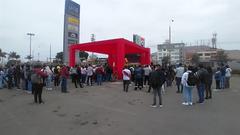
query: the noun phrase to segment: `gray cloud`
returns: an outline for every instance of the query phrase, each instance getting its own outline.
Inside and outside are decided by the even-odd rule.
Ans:
[[[197,40],[206,39],[210,39],[213,32],[217,32],[219,45],[221,48],[228,49],[239,49],[240,40],[237,35],[240,35],[240,16],[238,15],[240,4],[239,0],[173,0],[167,1],[145,0],[74,0],[81,5],[80,18],[80,42],[89,42],[91,33],[95,33],[97,40],[101,40],[121,37],[132,40],[132,34],[136,33],[145,37],[147,46],[151,46],[153,51],[157,49],[153,45],[164,42],[168,37],[168,31],[169,21],[172,17],[175,20],[172,24],[172,34],[173,42],[194,42]],[[53,54],[62,50],[64,2],[64,0],[0,0],[0,47],[5,51],[16,51],[24,58],[29,52],[29,37],[25,34],[28,32],[33,32],[37,35],[33,37],[33,47],[35,56],[36,58],[38,52],[40,52],[41,59],[46,60],[46,57],[49,57],[49,46],[51,43],[53,50]]]

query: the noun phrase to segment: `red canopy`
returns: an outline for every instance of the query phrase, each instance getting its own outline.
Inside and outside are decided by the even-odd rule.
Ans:
[[[75,52],[76,50],[94,52],[98,53],[107,54],[108,56],[108,64],[113,68],[113,72],[118,74],[118,79],[121,79],[122,77],[122,71],[125,61],[125,55],[128,54],[139,54],[140,56],[140,64],[144,65],[145,64],[150,64],[150,48],[145,48],[132,42],[122,38],[118,39],[106,40],[102,41],[92,42],[80,44],[76,44],[69,46],[69,66],[73,67],[75,64]]]

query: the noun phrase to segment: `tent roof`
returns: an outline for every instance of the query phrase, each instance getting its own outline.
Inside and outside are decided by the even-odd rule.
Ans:
[[[71,46],[69,46],[73,49],[85,51],[100,53],[105,54],[115,54],[117,51],[117,46],[120,45],[124,45],[125,47],[125,54],[130,54],[137,53],[146,52],[146,48],[143,47],[125,39],[121,38],[117,39],[107,40],[92,42],[79,44],[75,44]]]

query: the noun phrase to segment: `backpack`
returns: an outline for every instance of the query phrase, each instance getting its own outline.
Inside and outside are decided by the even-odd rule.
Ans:
[[[41,82],[41,76],[36,73],[33,73],[31,76],[31,82],[34,83],[40,84]]]
[[[197,82],[197,80],[193,72],[188,72],[188,76],[187,83],[189,86],[195,86]]]

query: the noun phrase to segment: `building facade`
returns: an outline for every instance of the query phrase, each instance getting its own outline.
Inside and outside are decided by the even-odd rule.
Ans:
[[[170,43],[163,43],[165,44],[161,44],[157,45],[157,51],[158,49],[157,56],[157,62],[158,64],[162,64],[162,59],[163,61],[164,57],[169,57],[170,63],[168,64],[173,64],[182,63],[184,59],[183,56],[183,49],[185,45],[184,43],[174,43],[168,44]]]

